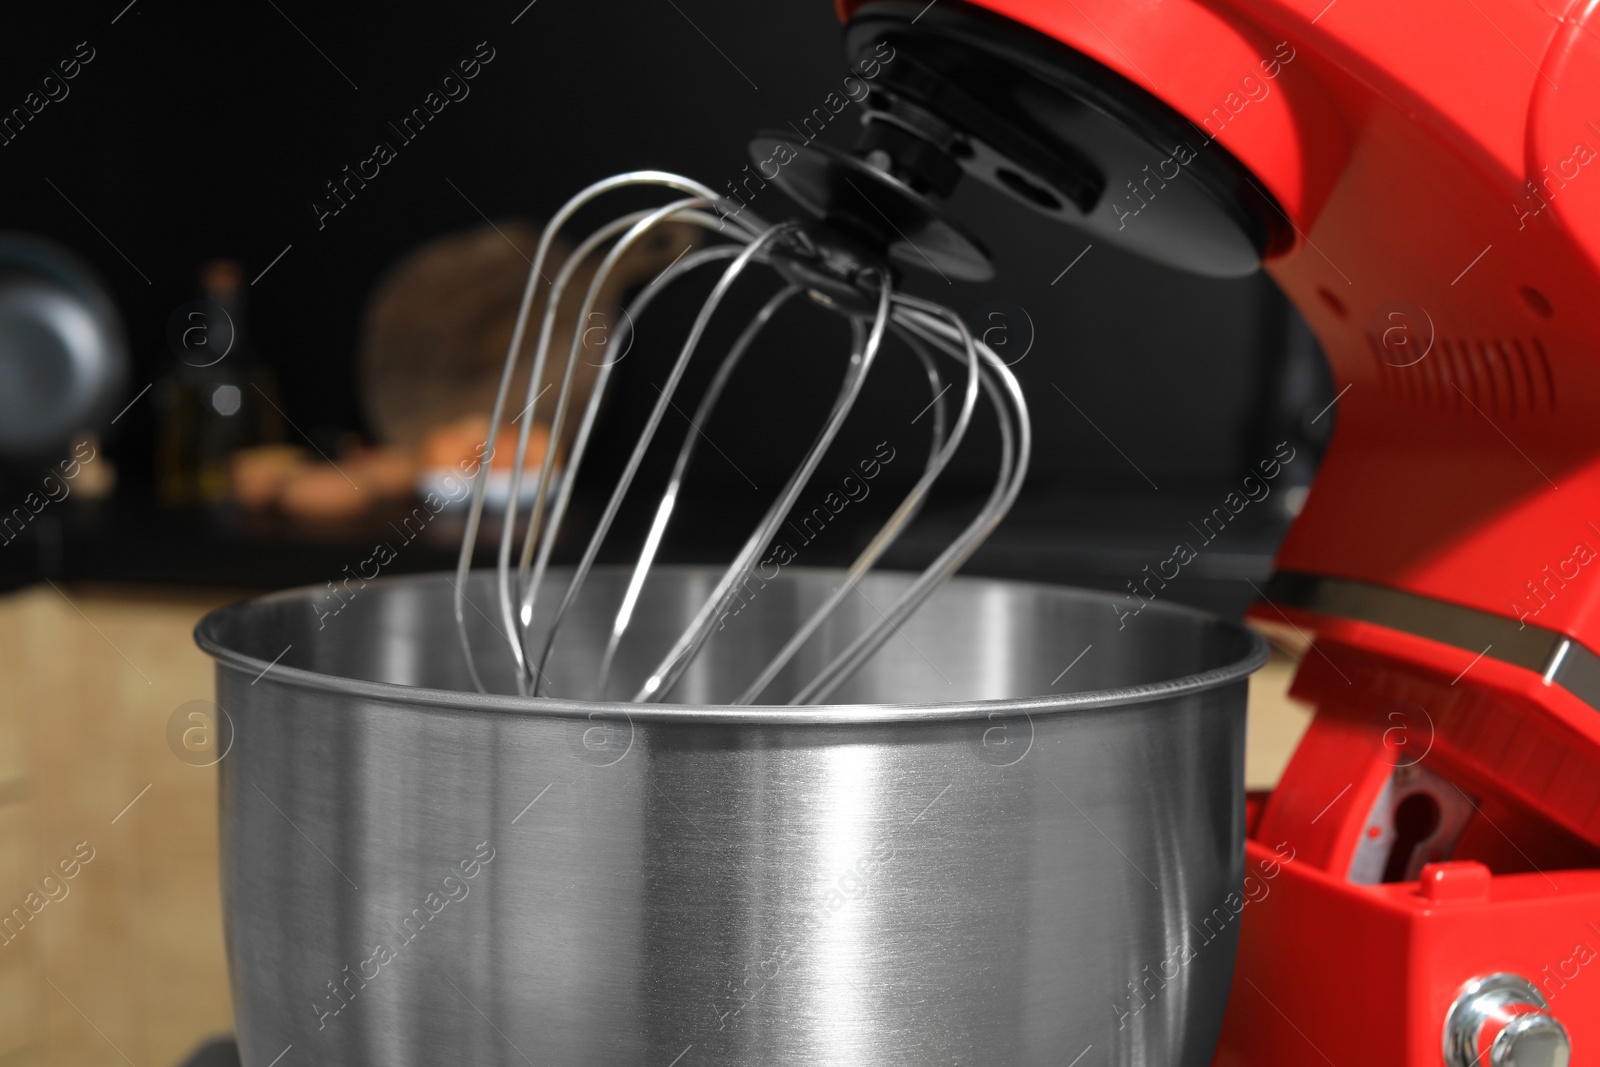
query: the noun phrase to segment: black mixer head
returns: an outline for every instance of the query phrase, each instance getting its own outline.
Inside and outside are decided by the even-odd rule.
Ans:
[[[848,59],[878,72],[864,105],[862,132],[849,154],[814,143],[795,149],[786,134],[763,134],[750,145],[754,159],[774,163],[780,145],[788,145],[788,159],[769,178],[831,229],[904,263],[965,280],[985,280],[994,273],[984,246],[943,215],[938,203],[968,174],[1039,213],[1086,231],[1093,238],[1178,269],[1215,277],[1247,276],[1290,237],[1284,215],[1231,154],[1162,101],[1103,65],[1039,33],[958,0],[929,5],[917,0],[874,0],[857,8],[844,33]]]

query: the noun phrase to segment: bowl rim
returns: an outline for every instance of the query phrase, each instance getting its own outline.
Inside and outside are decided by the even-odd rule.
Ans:
[[[824,726],[952,722],[1052,715],[1141,704],[1207,691],[1243,681],[1267,663],[1271,651],[1263,635],[1243,624],[1185,604],[1146,601],[1143,610],[1182,616],[1233,630],[1248,640],[1248,652],[1231,663],[1159,682],[1072,693],[954,702],[736,706],[580,700],[560,697],[534,697],[440,689],[345,677],[280,664],[224,646],[215,632],[239,615],[278,601],[302,599],[321,591],[318,586],[306,585],[246,598],[207,612],[192,631],[196,644],[222,667],[250,675],[252,682],[421,707],[437,711],[468,711],[574,719],[625,720],[629,723]],[[1041,589],[1075,598],[1114,602],[1116,594],[1057,583],[963,575],[950,579],[950,585]],[[434,571],[378,577],[366,584],[387,586],[454,581],[451,572]],[[656,567],[657,572],[716,575],[721,569],[700,565],[667,565]],[[787,571],[797,577],[845,574],[842,569],[794,567]],[[616,567],[595,567],[594,573],[628,570]],[[479,569],[473,575],[494,574],[490,569]],[[552,568],[551,574],[563,574],[567,568]],[[909,573],[886,568],[882,573]]]

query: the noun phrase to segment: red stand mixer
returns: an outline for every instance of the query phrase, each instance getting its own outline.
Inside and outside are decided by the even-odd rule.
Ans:
[[[757,142],[763,174],[837,221],[856,216],[907,263],[921,258],[950,276],[986,277],[983,249],[932,208],[965,173],[1101,240],[1182,269],[1233,277],[1264,267],[1305,316],[1335,374],[1337,428],[1312,491],[1251,614],[1302,657],[1293,693],[1317,712],[1277,789],[1250,804],[1247,897],[1231,1001],[1215,1062],[1223,1067],[1301,1064],[1559,1066],[1600,1046],[1600,657],[1600,462],[1585,398],[1600,396],[1600,370],[1586,354],[1600,335],[1600,5],[1514,0],[1443,0],[1374,6],[1361,0],[1010,0],[844,3],[848,58],[884,60],[854,156],[813,145],[791,165]],[[866,195],[876,173],[900,184]]]

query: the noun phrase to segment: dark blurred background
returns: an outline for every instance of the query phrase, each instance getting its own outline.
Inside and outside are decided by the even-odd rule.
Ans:
[[[0,42],[0,112],[24,106],[65,59],[93,54],[0,148],[0,231],[46,239],[71,251],[111,296],[130,359],[119,389],[80,429],[101,466],[0,543],[0,588],[49,578],[266,587],[334,580],[415,505],[401,498],[322,518],[223,500],[181,500],[162,490],[163,419],[175,419],[186,370],[172,341],[208,262],[237,261],[242,403],[269,396],[283,442],[340,461],[382,441],[356,367],[366,308],[382,275],[417,245],[459,231],[540,223],[579,187],[613,172],[648,167],[681,171],[719,189],[740,174],[751,134],[799,120],[846,76],[835,13],[823,0],[752,6],[717,0],[305,4],[304,0],[248,0],[237,5],[111,0],[10,15]],[[1265,274],[1234,283],[1185,276],[1096,245],[968,182],[950,208],[994,250],[998,280],[977,286],[909,273],[907,287],[955,307],[1011,360],[1032,405],[1037,448],[1025,497],[969,570],[1119,588],[1168,554],[1282,440],[1300,456],[1188,569],[1173,596],[1230,612],[1242,609],[1293,513],[1332,418],[1311,421],[1332,398],[1324,366],[1304,326]],[[664,559],[727,559],[819,425],[844,366],[843,329],[797,310],[752,358],[706,432],[720,452],[702,449]],[[579,495],[579,524],[602,502],[704,286],[691,285],[647,320],[619,373]],[[928,420],[910,423],[929,398],[911,358],[892,350],[802,506],[885,439],[902,455],[883,482],[907,486],[926,452]],[[996,458],[987,424],[890,563],[924,563],[974,510]],[[390,129],[462,61],[493,54],[454,101],[407,144]],[[0,465],[0,513],[11,513],[73,446],[68,442]],[[335,214],[320,218],[312,203],[385,140],[397,154]],[[852,530],[831,531],[801,563],[843,563],[894,504],[884,491]],[[460,527],[441,519],[386,571],[448,567]],[[661,472],[648,469],[606,554],[620,559],[637,545]],[[860,109],[852,104],[824,139],[848,146]],[[789,211],[773,187],[750,204],[767,218]],[[706,357],[685,387],[691,400],[714,362]],[[715,338],[727,341],[739,326],[733,306]],[[767,290],[754,286],[734,303],[749,311]],[[663,440],[674,445],[689,428],[674,416]],[[0,391],[27,385],[0,373]]]

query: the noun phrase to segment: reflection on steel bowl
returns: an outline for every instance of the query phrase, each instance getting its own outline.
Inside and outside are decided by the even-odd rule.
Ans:
[[[1211,1060],[1232,971],[1237,925],[1216,920],[1243,884],[1243,750],[1247,675],[1266,660],[1263,642],[1243,627],[1187,609],[1155,604],[1122,630],[1109,595],[1022,583],[959,578],[940,591],[839,693],[835,706],[725,707],[843,575],[794,569],[764,586],[715,636],[669,706],[471,693],[443,575],[382,580],[349,590],[346,610],[327,616],[319,589],[286,592],[222,609],[200,622],[197,639],[217,660],[218,699],[236,730],[222,776],[223,891],[238,1034],[245,1063],[268,1064],[291,1044],[298,1063],[354,1065],[517,1064],[606,1065],[1065,1065],[1090,1048],[1082,1064],[1202,1067]],[[611,689],[629,692],[712,589],[717,575],[698,568],[663,568],[644,593]],[[597,572],[550,660],[552,693],[590,694],[626,571]],[[810,677],[910,579],[872,574],[789,668],[789,680]],[[475,648],[488,648],[499,624],[488,573],[470,587]],[[480,664],[502,687],[512,690],[510,664]]]

